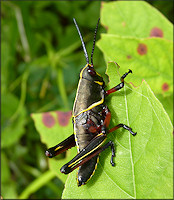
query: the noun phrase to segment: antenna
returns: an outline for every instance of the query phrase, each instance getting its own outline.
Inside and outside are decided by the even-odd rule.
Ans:
[[[79,35],[82,43],[82,45],[84,52],[87,64],[89,64],[89,60],[87,52],[84,41],[83,40],[83,39],[78,26],[74,17],[73,20],[74,22]]]
[[[95,44],[96,36],[97,31],[99,22],[100,20],[100,18],[99,18],[97,23],[94,35],[93,46],[91,54],[91,65],[93,68],[93,56]]]

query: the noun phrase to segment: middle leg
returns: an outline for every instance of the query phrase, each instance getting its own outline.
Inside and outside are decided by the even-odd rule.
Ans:
[[[118,124],[118,125],[112,128],[108,131],[109,133],[114,131],[117,130],[117,129],[122,127],[123,128],[127,130],[134,136],[138,133],[132,131],[132,130],[133,129],[128,126],[124,124]]]

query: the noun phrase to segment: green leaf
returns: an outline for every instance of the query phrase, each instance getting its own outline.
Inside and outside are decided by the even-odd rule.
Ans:
[[[169,40],[173,40],[173,28],[172,23],[171,23],[157,10],[153,7],[147,3],[143,1],[117,1],[115,2],[110,2],[102,3],[101,14],[101,19],[102,23],[107,29],[109,34],[115,34],[121,36],[130,36],[138,38],[144,38],[152,36],[152,35],[156,37],[164,37],[164,38]]]
[[[12,120],[11,119],[11,118],[15,112],[17,107],[18,107],[19,101],[16,96],[15,96],[11,93],[4,93],[2,99],[2,117],[1,122],[2,126],[1,145],[2,148],[7,147],[8,147],[11,145],[12,145],[18,141],[24,133],[25,131],[24,127],[26,123],[26,112],[25,108],[22,108],[21,111],[16,119]]]
[[[5,154],[2,150],[1,153],[1,162],[2,160],[1,165],[1,175],[2,173],[1,179],[2,183],[8,182],[8,181],[10,178],[10,169],[7,167],[8,165],[9,164]]]
[[[112,198],[116,199],[137,198],[142,199],[146,198],[150,199],[155,198],[173,198],[173,171],[172,167],[173,163],[172,154],[173,151],[172,146],[172,125],[168,116],[160,102],[156,98],[147,83],[144,80],[140,86],[136,88],[129,84],[125,84],[124,88],[114,94],[109,95],[106,103],[111,111],[112,119],[110,125],[111,128],[120,123],[124,123],[130,126],[138,134],[134,137],[125,130],[121,129],[109,134],[107,139],[114,141],[116,148],[116,156],[115,160],[116,166],[112,167],[110,163],[111,153],[110,148],[101,153],[97,170],[91,180],[85,185],[78,188],[76,181],[76,171],[70,174],[66,182],[62,198],[66,199],[70,198],[87,199],[103,199]],[[111,88],[120,82],[120,77],[118,74],[118,69],[114,63],[109,63],[107,73],[109,75],[110,81],[107,89]],[[132,80],[133,76],[129,73],[129,79]]]
[[[35,123],[35,126],[41,137],[41,141],[47,145],[47,148],[54,146],[62,141],[71,135],[73,132],[71,120],[71,112],[54,111],[52,112],[40,113],[36,114],[32,114],[32,117]],[[62,155],[57,156],[54,158],[48,159],[50,168],[64,183],[66,179],[68,177],[60,172],[60,168],[75,156],[77,152],[77,148],[72,148],[66,152],[66,155],[64,159]]]
[[[133,84],[137,86],[144,80],[148,83],[153,91],[160,99],[169,115],[171,120],[173,120],[173,102],[172,98],[173,94],[173,41],[173,24],[165,18],[160,12],[144,1],[118,1],[114,2],[109,2],[102,3],[101,12],[101,23],[107,30],[108,35],[102,35],[102,39],[99,41],[98,45],[104,54],[106,61],[115,61],[121,66],[120,71],[121,75],[130,67],[133,72]],[[166,102],[166,98],[169,103],[168,105]]]
[[[120,71],[123,75],[128,68],[132,69],[133,73],[133,84],[137,86],[141,84],[142,80],[145,79],[155,93],[169,95],[173,94],[173,75],[172,77],[173,64],[172,60],[173,54],[173,47],[172,42],[168,41],[164,39],[154,38],[143,39],[131,38],[124,38],[113,35],[107,34],[103,34],[100,41],[98,43],[99,48],[104,52],[105,57],[107,61],[115,61],[121,66]],[[127,79],[130,80],[130,78]]]
[[[2,174],[1,179],[1,189],[2,193],[1,194],[3,199],[15,199],[17,198],[16,187],[15,181],[11,178],[10,173],[9,163],[7,158],[4,152],[2,150],[1,152],[1,176]]]
[[[158,99],[163,105],[171,120],[173,123],[173,94],[170,96],[165,96],[165,97],[161,94],[157,94],[156,96]]]

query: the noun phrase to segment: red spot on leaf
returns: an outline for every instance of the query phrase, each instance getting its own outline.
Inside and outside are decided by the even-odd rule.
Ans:
[[[56,114],[57,112],[58,122],[61,126],[67,126],[69,122],[69,118],[70,119],[72,114],[71,111],[65,112],[57,111]]]
[[[169,85],[166,83],[165,82],[162,86],[162,90],[165,92],[169,90]]]
[[[55,120],[53,116],[48,112],[47,113],[43,113],[42,117],[42,121],[45,126],[49,128],[50,128],[55,125]]]
[[[147,54],[147,46],[145,44],[141,43],[138,45],[138,46],[137,50],[138,54],[143,55]]]
[[[123,20],[122,25],[124,28],[126,25],[126,24]]]
[[[102,0],[101,4],[101,8],[103,8],[104,2]]]
[[[104,27],[108,32],[108,26],[104,25]]]
[[[160,28],[156,27],[155,27],[151,29],[150,36],[153,37],[163,37],[163,32]]]
[[[132,57],[129,55],[127,55],[127,59],[131,59]]]

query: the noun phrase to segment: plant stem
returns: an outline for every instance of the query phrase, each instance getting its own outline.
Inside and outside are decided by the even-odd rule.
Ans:
[[[57,70],[57,83],[60,93],[61,96],[66,110],[69,110],[68,100],[65,87],[63,76],[63,71],[61,67],[59,67],[55,70]]]
[[[52,179],[55,177],[55,173],[49,170],[50,171],[47,171],[44,173],[39,177],[32,182],[29,186],[25,188],[23,192],[19,195],[19,199],[28,199],[28,198],[31,194],[35,192],[50,181]]]
[[[24,105],[26,97],[27,81],[29,73],[28,70],[27,71],[26,70],[22,76],[21,89],[21,95],[18,107],[17,109],[10,119],[10,121],[11,121],[15,120],[18,115],[24,107]]]

